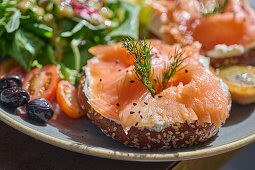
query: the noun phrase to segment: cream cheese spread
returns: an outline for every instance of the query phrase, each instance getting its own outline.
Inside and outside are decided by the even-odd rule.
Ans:
[[[215,46],[213,50],[208,51],[206,55],[212,58],[223,58],[239,56],[245,53],[246,52],[246,48],[241,45],[232,45],[228,46],[224,44],[219,44]]]

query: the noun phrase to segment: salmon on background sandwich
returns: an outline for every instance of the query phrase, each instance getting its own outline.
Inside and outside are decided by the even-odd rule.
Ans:
[[[255,11],[249,4],[248,0],[169,0],[158,0],[152,2],[151,6],[154,10],[154,13],[149,24],[149,29],[168,43],[180,43],[183,45],[189,45],[198,40],[202,45],[202,50],[203,54],[211,58],[211,64],[216,67],[238,64],[251,64],[255,59]]]
[[[204,67],[199,61],[200,56],[199,52],[200,46],[196,43],[181,49],[179,45],[168,45],[158,40],[152,40],[136,42],[127,38],[123,43],[118,43],[110,45],[101,45],[90,48],[89,50],[95,57],[89,60],[87,66],[83,68],[84,73],[81,79],[78,92],[79,100],[82,110],[107,135],[129,146],[144,149],[164,149],[184,147],[190,146],[207,140],[216,134],[228,117],[231,104],[230,95],[226,86]]]

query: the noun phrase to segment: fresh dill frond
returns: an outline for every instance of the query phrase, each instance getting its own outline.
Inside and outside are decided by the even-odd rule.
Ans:
[[[216,4],[215,4],[214,8],[210,9],[207,8],[203,2],[200,1],[202,0],[198,0],[200,3],[201,8],[201,12],[203,16],[209,16],[213,15],[217,13],[222,13],[224,10],[229,0],[217,0]]]
[[[124,39],[123,38],[122,43],[123,47],[126,48],[127,52],[134,58],[133,65],[134,63],[134,71],[137,77],[148,89],[153,97],[156,95],[156,91],[153,87],[151,80],[154,74],[154,72],[152,68],[151,67],[151,61],[152,57],[151,50],[152,50],[151,43],[147,43],[145,39],[140,41],[134,41],[132,38],[128,37]]]
[[[151,65],[152,56],[151,49],[152,51],[151,43],[147,43],[145,39],[141,41],[135,41],[129,37],[122,40],[122,44],[124,48],[126,48],[128,54],[130,54],[134,59],[133,63],[134,65],[134,71],[137,77],[148,89],[153,97],[157,94],[157,91],[154,86],[155,85],[159,87],[161,91],[162,90],[166,89],[169,81],[174,75],[185,67],[185,66],[180,68],[181,65],[185,59],[186,58],[182,58],[183,52],[179,49],[175,49],[175,54],[172,56],[170,56],[168,62],[164,62],[164,69],[162,70],[162,74],[159,74],[154,81],[154,85],[153,82],[154,70]]]
[[[175,49],[175,53],[174,55],[169,57],[168,64],[166,61],[164,64],[164,68],[162,72],[162,75],[158,75],[156,79],[154,79],[155,84],[157,85],[163,90],[167,88],[167,85],[172,76],[173,76],[179,71],[181,70],[186,66],[179,68],[183,62],[186,58],[182,58],[183,52],[179,49]]]

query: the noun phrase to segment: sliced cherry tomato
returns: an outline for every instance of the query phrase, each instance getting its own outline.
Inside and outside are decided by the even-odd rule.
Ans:
[[[9,58],[5,60],[0,64],[0,78],[1,78],[6,75],[16,75],[20,77],[22,80],[24,77],[26,72],[24,68],[20,65],[13,59],[11,58]]]
[[[58,85],[56,97],[58,103],[62,111],[70,117],[73,118],[79,118],[83,116],[84,114],[83,115],[80,111],[78,100],[78,94],[77,90],[72,84],[65,80],[61,80]]]
[[[29,72],[25,77],[23,84],[23,89],[27,90],[30,95],[30,100],[32,100],[38,98],[44,98],[50,101],[52,101],[54,98],[56,94],[56,91],[59,80],[59,72],[58,68],[54,65],[48,65],[41,68],[36,68]]]

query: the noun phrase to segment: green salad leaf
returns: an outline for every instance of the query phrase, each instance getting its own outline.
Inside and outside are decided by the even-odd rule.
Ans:
[[[125,36],[130,37],[136,39],[138,39],[139,29],[139,17],[140,7],[134,4],[127,2],[121,1],[120,3],[120,7],[125,9],[127,11],[127,15],[126,18],[122,24],[118,27],[109,33],[108,36],[113,37],[123,37]]]
[[[40,53],[37,58],[38,63],[43,64],[43,66],[51,64],[57,65],[59,69],[61,74],[60,76],[61,78],[66,80],[73,84],[75,84],[77,80],[78,77],[79,79],[79,72],[76,71],[69,68],[63,63],[59,61],[57,61],[54,55],[54,50],[52,44],[47,44],[44,48]],[[40,66],[39,64],[37,66],[37,67]]]
[[[58,15],[58,12],[64,12],[59,9],[57,1],[45,1],[43,4],[38,1],[30,1],[32,7],[37,7],[38,11],[35,11],[29,8],[20,10],[20,5],[16,5],[22,1],[16,0],[0,0],[0,56],[3,56],[7,55],[13,58],[28,71],[35,67],[41,67],[50,64],[57,65],[61,73],[61,78],[67,80],[73,84],[77,83],[79,79],[81,69],[92,56],[87,50],[91,47],[100,44],[107,44],[118,41],[123,37],[127,36],[136,39],[138,38],[139,13],[140,9],[137,5],[127,2],[116,0],[106,0],[101,3],[97,2],[94,4],[102,4],[111,11],[111,15],[107,17],[100,13],[101,8],[95,8],[95,11],[98,10],[99,17],[105,17],[99,23],[91,22],[92,16],[82,17],[77,9],[76,11],[75,17],[71,17],[63,15]],[[94,8],[90,5],[90,7],[92,12]],[[80,9],[85,11],[86,7]]]
[[[11,48],[9,48],[9,54],[19,63],[28,71],[30,71],[31,67],[31,65],[33,61],[39,53],[43,46],[44,46],[44,42],[40,39],[32,34],[33,33],[25,32],[24,30],[20,29],[15,32],[14,39],[11,45]]]
[[[46,44],[42,50],[41,50],[36,59],[38,60],[38,62],[44,66],[49,64],[53,64],[57,65],[58,64],[55,58],[54,53],[53,45],[50,43],[48,44]]]
[[[106,29],[107,28],[103,25],[101,25],[95,26],[91,24],[85,20],[84,20],[77,18],[73,18],[73,20],[78,22],[77,26],[76,24],[75,27],[70,31],[62,32],[60,36],[63,37],[71,37],[75,35],[77,33],[78,33],[84,29],[88,30],[88,29],[93,31],[97,31]]]
[[[81,42],[81,39],[73,39],[71,42],[71,47],[73,51],[74,55],[75,66],[75,70],[78,71],[80,70],[80,62],[81,62],[80,60],[81,56],[80,54],[79,47],[78,47]]]
[[[13,32],[19,28],[20,22],[21,13],[18,9],[14,8],[9,8],[9,10],[14,12],[14,13],[10,18],[10,19],[5,26],[5,28],[8,33],[12,33]]]
[[[77,81],[78,83],[80,76],[79,72],[75,71],[77,70],[73,70],[67,67],[62,63],[61,63],[59,64],[58,65],[59,69],[61,73],[61,78],[66,80],[73,84],[76,84]]]
[[[47,38],[51,38],[53,34],[53,29],[43,24],[35,23],[31,23],[24,25],[24,27],[25,29],[30,31],[34,33],[39,36]]]

